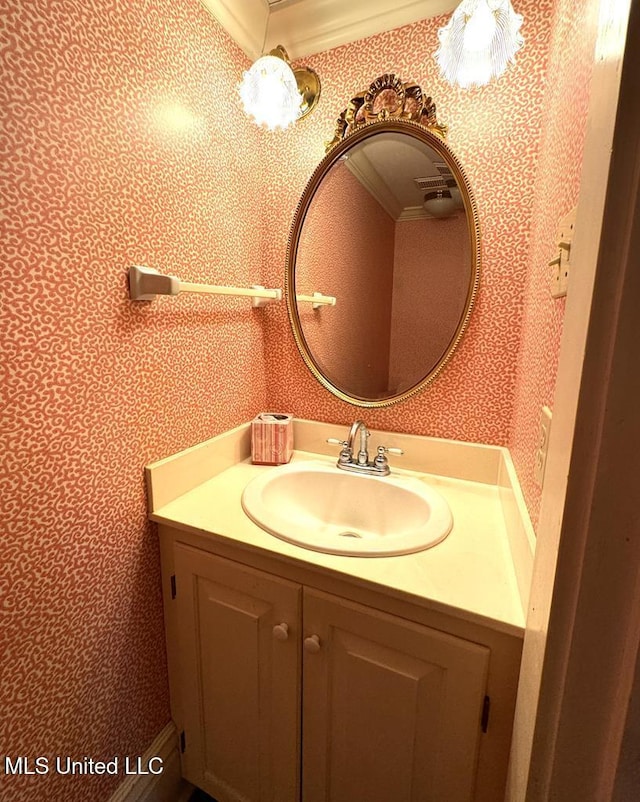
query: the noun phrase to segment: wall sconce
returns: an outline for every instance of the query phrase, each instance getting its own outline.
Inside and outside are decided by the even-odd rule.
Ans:
[[[256,60],[244,75],[238,90],[246,113],[253,118],[258,125],[265,125],[268,129],[285,128],[310,113],[316,107],[320,94],[320,80],[316,72],[307,67],[291,69],[287,52],[283,46],[279,45],[266,55]]]
[[[453,13],[448,23],[438,31],[439,47],[434,56],[444,77],[451,83],[464,88],[474,85],[484,85],[503,74],[508,64],[514,61],[515,54],[525,43],[519,31],[524,18],[515,12],[509,0],[463,0]]]
[[[424,196],[424,207],[429,214],[436,218],[444,218],[450,216],[458,207],[454,199],[448,190],[437,190],[437,191],[429,193]]]

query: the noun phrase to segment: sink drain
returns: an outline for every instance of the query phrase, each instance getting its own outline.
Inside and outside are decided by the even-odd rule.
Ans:
[[[347,531],[339,533],[339,536],[343,537],[356,538],[362,538],[362,535],[359,534],[351,531]]]

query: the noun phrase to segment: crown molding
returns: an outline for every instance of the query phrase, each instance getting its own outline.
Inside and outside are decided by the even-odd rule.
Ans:
[[[450,13],[458,4],[458,0],[348,0],[298,0],[270,6],[265,0],[200,0],[251,60],[279,44],[284,46],[292,60],[298,59],[430,17]]]
[[[270,14],[269,6],[265,0],[199,0],[202,4],[214,17],[244,52],[253,61],[261,55],[265,38],[265,32]]]
[[[373,197],[395,222],[398,219],[402,211],[398,200],[371,163],[362,149],[355,149],[343,163],[346,168],[353,174],[360,183]]]

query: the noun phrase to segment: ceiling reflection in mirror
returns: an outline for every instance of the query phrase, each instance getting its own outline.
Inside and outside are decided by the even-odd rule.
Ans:
[[[417,124],[402,120],[365,125],[332,150],[315,172],[303,196],[289,242],[287,278],[287,299],[296,339],[306,363],[321,382],[339,397],[362,406],[381,406],[410,396],[438,374],[459,340],[467,322],[478,281],[479,232],[470,189],[458,162],[441,139]]]

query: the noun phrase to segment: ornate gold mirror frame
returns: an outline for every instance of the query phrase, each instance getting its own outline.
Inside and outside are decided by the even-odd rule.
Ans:
[[[436,107],[431,97],[425,97],[420,86],[414,82],[403,82],[393,74],[386,74],[376,79],[365,92],[359,94],[352,98],[337,120],[334,138],[325,144],[327,153],[336,145],[344,140],[363,125],[395,119],[412,121],[418,123],[443,139],[447,133],[447,126],[439,123],[436,114]]]
[[[412,82],[404,83],[394,75],[386,74],[375,80],[367,90],[353,98],[337,120],[334,138],[326,146],[327,153],[310,178],[297,206],[287,246],[285,284],[286,302],[295,340],[304,362],[321,384],[340,399],[360,407],[382,407],[397,403],[414,395],[436,379],[450,359],[465,332],[478,290],[480,273],[480,229],[476,205],[471,188],[463,167],[444,139],[448,128],[437,121],[435,105],[430,97],[424,96],[420,87]],[[310,350],[303,334],[296,296],[295,270],[301,233],[310,204],[327,173],[353,146],[377,134],[388,132],[403,133],[424,143],[446,162],[460,191],[467,221],[470,256],[470,278],[464,311],[446,349],[435,365],[422,379],[405,391],[382,399],[361,398],[351,395],[333,384],[325,375]]]

